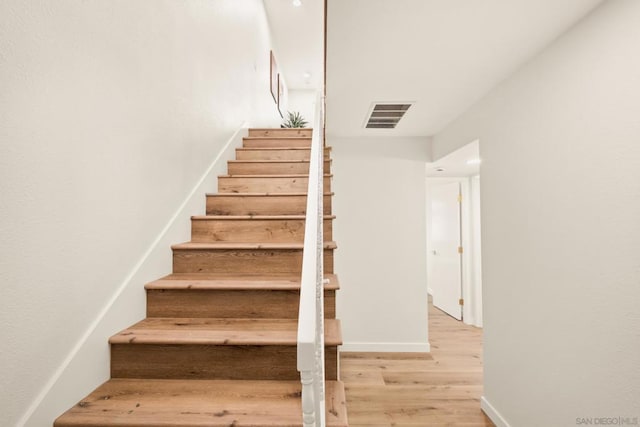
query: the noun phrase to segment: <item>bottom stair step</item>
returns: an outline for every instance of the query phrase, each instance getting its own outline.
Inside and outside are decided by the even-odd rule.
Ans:
[[[56,420],[53,427],[85,426],[90,427],[125,426],[134,427],[186,427],[197,426],[220,427],[224,426],[247,427],[285,427],[302,426],[300,383],[296,381],[233,381],[211,380],[160,380],[112,379],[102,385]],[[326,385],[326,426],[347,427],[347,419],[344,386],[340,381],[328,381]]]
[[[168,318],[147,318],[110,338],[111,350],[111,378],[166,379],[249,380],[295,380],[300,378],[296,369],[297,351],[297,319]],[[338,353],[337,346],[342,344],[340,321],[336,319],[325,319],[325,379],[337,380]]]

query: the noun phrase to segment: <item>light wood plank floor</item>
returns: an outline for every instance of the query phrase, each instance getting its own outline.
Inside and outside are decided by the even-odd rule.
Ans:
[[[431,426],[457,426],[466,427],[495,425],[480,411],[480,398],[482,394],[482,330],[459,322],[434,307],[429,303],[429,329],[431,353],[341,353],[341,378],[346,387],[348,417],[350,427]]]

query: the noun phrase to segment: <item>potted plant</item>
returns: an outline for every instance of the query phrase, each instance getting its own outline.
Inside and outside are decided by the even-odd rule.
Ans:
[[[285,128],[305,128],[308,123],[301,115],[299,112],[292,112],[288,111],[287,116],[285,120],[280,127]]]

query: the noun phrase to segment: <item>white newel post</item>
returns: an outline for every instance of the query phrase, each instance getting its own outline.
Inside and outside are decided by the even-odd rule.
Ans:
[[[303,422],[304,427],[316,427],[315,420],[315,414],[316,410],[314,402],[314,379],[315,375],[313,371],[302,371],[301,373],[302,393],[302,400]]]

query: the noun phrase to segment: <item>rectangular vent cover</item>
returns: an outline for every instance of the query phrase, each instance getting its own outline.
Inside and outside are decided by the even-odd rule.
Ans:
[[[365,127],[367,128],[390,129],[395,128],[401,119],[412,104],[410,103],[390,103],[388,104],[374,104],[374,105],[368,117]]]

